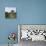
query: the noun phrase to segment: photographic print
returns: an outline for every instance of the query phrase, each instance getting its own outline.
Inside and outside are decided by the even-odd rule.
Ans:
[[[38,41],[46,41],[46,25],[21,25],[19,26],[20,28],[19,32],[20,30],[20,40],[25,39],[25,40]]]
[[[43,43],[46,43],[46,25],[36,25],[32,24],[34,25],[28,24],[19,24],[18,27],[18,36],[20,44],[20,46],[35,46],[33,45],[38,46],[36,45],[40,46],[38,45],[43,45]],[[45,44],[45,46],[46,46],[46,45]]]
[[[5,18],[16,18],[16,7],[5,7]]]

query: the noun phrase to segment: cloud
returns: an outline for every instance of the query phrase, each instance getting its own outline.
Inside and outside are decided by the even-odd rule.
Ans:
[[[13,11],[16,12],[16,7],[5,7],[5,12],[11,12],[11,10],[15,10]]]

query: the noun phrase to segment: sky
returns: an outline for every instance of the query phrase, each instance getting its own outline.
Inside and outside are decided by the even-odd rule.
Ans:
[[[13,11],[16,12],[16,7],[5,7],[5,12],[11,12],[11,10],[15,10]]]

